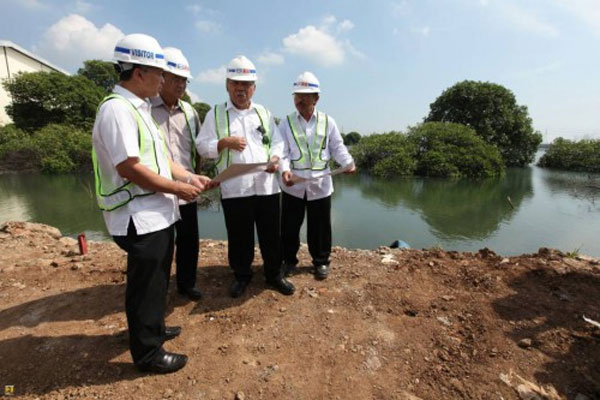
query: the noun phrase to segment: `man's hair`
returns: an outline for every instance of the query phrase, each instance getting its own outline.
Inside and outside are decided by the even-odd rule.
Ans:
[[[142,66],[137,64],[129,64],[133,66],[132,67],[128,69],[124,69],[123,65],[120,63],[114,65],[115,70],[119,75],[119,80],[123,82],[129,81],[132,77],[133,75],[133,71],[137,68],[142,68]]]

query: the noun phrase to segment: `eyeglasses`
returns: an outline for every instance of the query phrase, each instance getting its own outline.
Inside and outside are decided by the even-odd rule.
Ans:
[[[265,145],[269,145],[270,141],[270,138],[266,135],[266,131],[264,127],[261,124],[257,129],[258,132],[261,133],[262,139],[262,143]]]

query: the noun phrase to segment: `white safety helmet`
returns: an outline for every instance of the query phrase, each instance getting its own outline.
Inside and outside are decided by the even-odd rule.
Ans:
[[[134,64],[159,68],[166,69],[166,63],[162,48],[156,39],[150,36],[143,34],[131,34],[123,37],[116,43],[114,51],[114,60],[120,65],[123,70],[128,70],[132,68]]]
[[[167,47],[163,49],[163,50],[167,66],[166,71],[185,78],[190,79],[192,78],[188,61],[180,49],[172,47]]]
[[[231,60],[227,67],[226,76],[229,79],[237,81],[256,81],[257,79],[256,69],[253,63],[249,59],[242,55],[239,55]]]
[[[318,80],[314,74],[307,71],[302,73],[298,76],[293,84],[293,93],[320,93],[320,84]]]

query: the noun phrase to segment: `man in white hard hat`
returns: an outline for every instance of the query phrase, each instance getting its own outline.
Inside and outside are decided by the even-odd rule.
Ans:
[[[284,269],[287,276],[297,268],[298,261],[297,254],[300,243],[300,230],[306,212],[307,218],[307,240],[316,279],[326,279],[329,273],[330,256],[332,243],[331,214],[331,196],[334,190],[329,168],[329,163],[332,158],[343,167],[347,168],[346,173],[354,173],[355,169],[352,156],[348,152],[334,119],[330,116],[316,109],[320,91],[320,84],[315,75],[310,72],[304,72],[298,76],[293,85],[294,102],[297,111],[290,114],[280,124],[280,130],[285,142],[284,158],[281,163],[283,189],[282,204],[282,241]]]
[[[189,173],[194,173],[199,163],[195,146],[195,141],[201,125],[199,117],[192,106],[181,99],[185,93],[188,81],[192,78],[188,61],[179,48],[167,47],[163,49],[166,62],[166,69],[163,75],[164,79],[159,96],[151,98],[152,108],[152,115],[164,133],[169,155],[172,160],[182,166]],[[178,292],[194,300],[199,300],[202,296],[200,289],[196,288],[196,281],[199,245],[199,238],[196,200],[190,201],[179,199],[179,208],[181,219],[175,223],[176,239],[176,280]]]
[[[294,294],[295,287],[283,277],[281,266],[280,231],[280,189],[273,173],[279,168],[273,161],[265,171],[242,175],[223,182],[220,186],[222,203],[228,239],[228,258],[235,277],[230,293],[233,298],[240,297],[246,289],[252,277],[251,265],[254,257],[254,230],[256,225],[267,285],[286,295]],[[238,56],[231,60],[226,70],[226,88],[229,95],[229,101],[217,105],[208,113],[196,142],[199,154],[203,157],[217,159],[217,170],[222,171],[231,164],[240,163],[258,163],[278,160],[282,156],[283,142],[270,112],[264,107],[252,101],[256,86],[256,67],[246,56]]]
[[[173,251],[174,224],[179,218],[177,197],[191,202],[204,189],[211,186],[210,179],[190,173],[169,159],[162,134],[151,117],[148,97],[156,96],[163,81],[165,62],[161,46],[154,38],[143,34],[130,34],[117,41],[114,54],[120,78],[112,93],[100,105],[92,133],[93,149],[92,155],[96,184],[97,201],[109,232],[120,247],[127,252],[126,312],[129,331],[129,344],[134,364],[142,371],[161,373],[175,372],[187,363],[186,355],[165,352],[162,344],[180,334],[181,327],[165,327],[166,298]]]

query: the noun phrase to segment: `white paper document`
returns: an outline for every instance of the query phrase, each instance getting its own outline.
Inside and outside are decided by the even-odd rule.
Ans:
[[[232,164],[218,175],[211,180],[221,183],[229,179],[248,174],[256,172],[263,171],[267,168],[268,164],[267,162],[257,163]]]
[[[355,163],[351,163],[346,166],[342,167],[341,167],[327,173],[317,175],[312,177],[306,178],[295,175],[292,176],[291,181],[294,183],[304,182],[307,181],[320,179],[324,177],[329,175],[334,176],[347,171],[353,168]]]

